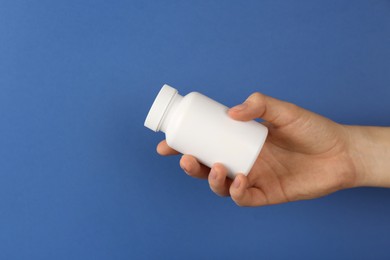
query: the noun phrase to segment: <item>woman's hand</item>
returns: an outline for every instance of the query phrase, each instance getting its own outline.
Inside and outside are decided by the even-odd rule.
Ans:
[[[221,196],[230,196],[239,206],[259,206],[320,197],[338,190],[363,185],[375,185],[367,175],[367,166],[370,165],[369,160],[359,155],[357,144],[364,145],[371,142],[365,140],[366,131],[376,131],[364,127],[351,127],[342,125],[290,103],[286,102],[258,93],[253,93],[244,103],[230,109],[228,113],[234,120],[247,121],[257,118],[263,119],[269,130],[269,134],[261,152],[253,167],[247,176],[240,174],[235,177],[234,181],[226,177],[227,171],[223,165],[216,163],[211,169],[199,163],[193,156],[183,155],[180,161],[180,165],[187,174],[193,177],[208,179],[210,187],[215,193]],[[164,140],[157,147],[158,154],[169,155],[178,154],[178,152],[169,147]],[[390,133],[389,129],[384,128],[377,131],[385,131],[383,138],[388,141],[384,156],[385,161],[389,161]],[[390,179],[386,176],[388,181],[390,186]],[[380,178],[375,181],[382,182]]]

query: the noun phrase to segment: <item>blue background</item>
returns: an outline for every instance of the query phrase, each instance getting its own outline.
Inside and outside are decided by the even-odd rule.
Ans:
[[[156,93],[164,83],[169,83],[183,94],[197,90],[229,106],[240,103],[252,92],[258,91],[292,102],[342,123],[369,125],[390,125],[390,0],[356,1],[333,0],[321,1],[140,1],[70,0],[66,1],[0,0],[0,259],[371,259],[390,259],[390,189],[364,188],[341,191],[321,199],[257,208],[239,208],[228,198],[219,198],[209,190],[207,182],[187,177],[178,166],[179,157],[162,158],[155,153],[155,145],[164,137],[143,127],[143,122]]]

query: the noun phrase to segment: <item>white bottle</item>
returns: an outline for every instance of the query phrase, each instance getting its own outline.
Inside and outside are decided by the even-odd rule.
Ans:
[[[265,126],[255,121],[242,122],[234,120],[227,115],[227,107],[197,92],[192,92],[185,96],[179,95],[177,90],[165,84],[158,94],[146,118],[144,125],[154,131],[163,131],[166,135],[166,140],[168,145],[179,152],[185,154],[189,154],[195,157],[200,162],[210,167],[215,163],[221,163],[227,168],[229,177],[233,179],[236,174],[240,173],[247,175],[251,169],[255,161],[258,156],[267,136],[268,130]]]

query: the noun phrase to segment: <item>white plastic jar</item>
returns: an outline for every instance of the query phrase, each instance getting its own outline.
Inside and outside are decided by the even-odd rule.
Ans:
[[[247,175],[251,169],[262,148],[267,136],[268,130],[265,126],[253,120],[248,122],[236,121],[229,117],[227,113],[229,108],[197,92],[192,92],[185,96],[179,95],[177,90],[165,84],[158,94],[146,118],[144,125],[154,131],[161,131],[165,133],[167,144],[174,149],[183,154],[188,154],[194,156],[200,162],[210,167],[215,163],[222,163],[228,170],[228,177],[233,178],[239,173]]]

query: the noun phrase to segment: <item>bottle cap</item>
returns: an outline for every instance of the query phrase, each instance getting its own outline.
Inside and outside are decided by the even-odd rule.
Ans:
[[[156,132],[160,129],[161,122],[168,107],[170,103],[173,98],[178,92],[177,90],[173,88],[166,84],[161,88],[161,89],[158,94],[153,103],[152,106],[149,111],[145,121],[144,126]]]

